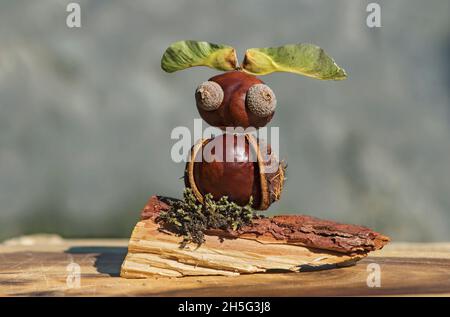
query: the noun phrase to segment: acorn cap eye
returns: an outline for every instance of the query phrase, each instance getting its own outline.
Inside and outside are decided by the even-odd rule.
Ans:
[[[275,111],[276,105],[276,99],[275,95],[271,89],[267,85],[263,84],[256,84],[251,86],[247,92],[246,101],[248,109],[254,114],[259,117],[266,117],[270,115]]]
[[[211,81],[206,81],[201,84],[197,87],[195,95],[197,103],[199,107],[206,111],[211,111],[215,110],[219,108],[222,102],[224,97],[224,93],[222,87],[218,83]]]

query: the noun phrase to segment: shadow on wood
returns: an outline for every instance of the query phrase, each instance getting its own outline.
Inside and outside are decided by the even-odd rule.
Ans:
[[[118,247],[96,246],[74,246],[66,250],[65,253],[70,254],[94,254],[95,258],[95,262],[94,265],[99,273],[108,274],[109,276],[116,277],[120,276],[121,264],[125,258],[127,253],[127,247]]]

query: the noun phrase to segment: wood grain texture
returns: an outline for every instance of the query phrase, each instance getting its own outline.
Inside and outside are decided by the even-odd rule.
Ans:
[[[161,231],[159,225],[150,219],[138,222],[134,229],[128,247],[128,253],[122,266],[121,276],[127,278],[141,278],[157,276],[177,277],[215,275],[233,276],[241,274],[264,273],[271,271],[289,271],[298,272],[303,270],[320,269],[326,269],[351,265],[366,256],[365,254],[345,254],[331,251],[312,249],[297,245],[274,243],[275,244],[264,243],[251,239],[222,239],[216,236],[205,236],[205,242],[199,247],[191,244],[181,250],[180,245],[181,238],[168,232]]]
[[[373,252],[354,266],[334,270],[294,273],[259,274],[232,276],[216,276],[176,278],[127,279],[119,277],[120,267],[127,252],[128,240],[63,240],[56,237],[35,238],[35,236],[0,245],[0,296],[315,296],[388,295],[450,295],[450,243],[419,244],[415,243],[391,243],[382,250]],[[381,288],[369,288],[366,283],[368,274],[367,267],[371,263],[378,263],[381,268]],[[79,264],[81,271],[80,288],[70,288],[66,283],[68,275],[67,266],[71,263]]]

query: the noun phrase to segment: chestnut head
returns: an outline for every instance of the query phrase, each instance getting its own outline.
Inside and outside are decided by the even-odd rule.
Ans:
[[[195,93],[197,107],[202,119],[212,126],[218,127],[223,129],[227,127],[240,127],[247,128],[252,127],[257,128],[264,127],[272,118],[274,114],[276,106],[276,98],[272,90],[257,77],[242,71],[231,71],[213,77],[198,86]]]

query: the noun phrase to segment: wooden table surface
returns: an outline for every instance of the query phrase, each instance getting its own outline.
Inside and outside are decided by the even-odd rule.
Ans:
[[[52,236],[24,237],[0,244],[0,296],[311,296],[396,295],[439,295],[450,296],[450,243],[392,243],[380,251],[375,252],[354,266],[330,270],[296,273],[279,273],[244,275],[233,277],[220,277],[216,276],[202,277],[144,279],[129,280],[119,277],[120,267],[127,251],[127,240],[65,240]],[[369,263],[379,264],[381,271],[381,286],[370,288],[367,284]],[[76,275],[77,267],[81,272],[78,286]]]

